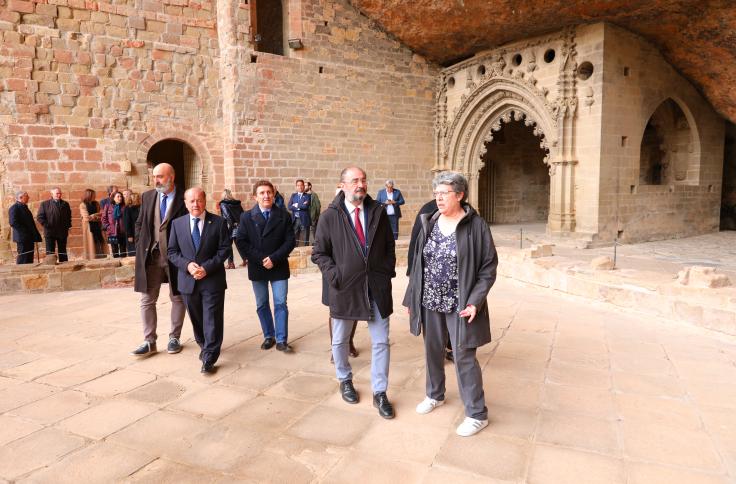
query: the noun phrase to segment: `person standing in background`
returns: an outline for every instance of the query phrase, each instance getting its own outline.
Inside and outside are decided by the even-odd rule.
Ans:
[[[230,189],[223,189],[222,196],[220,201],[218,204],[218,210],[227,223],[229,231],[231,235],[231,240],[234,241],[236,237],[238,227],[243,210],[241,201],[234,197]],[[227,260],[227,269],[235,269],[233,254],[232,250]]]
[[[46,255],[54,254],[58,247],[58,262],[64,262],[68,261],[67,247],[67,242],[69,231],[72,225],[72,220],[71,211],[69,203],[62,199],[62,192],[58,187],[54,187],[50,191],[52,198],[41,203],[37,215],[37,220],[44,228],[44,237],[46,241]]]
[[[9,209],[9,223],[13,230],[13,241],[15,241],[17,246],[17,253],[16,264],[28,264],[33,263],[35,243],[43,241],[34,221],[33,216],[27,205],[29,198],[28,193],[24,191],[17,191],[15,195],[16,201]]]
[[[399,229],[399,220],[401,217],[401,210],[400,206],[406,203],[399,189],[394,189],[394,181],[390,179],[385,182],[385,188],[378,192],[376,201],[384,205],[386,210],[395,240],[398,239]]]
[[[83,250],[86,259],[91,260],[105,256],[105,241],[102,233],[100,208],[99,204],[95,199],[95,191],[91,189],[86,189],[81,203],[79,207],[82,220],[82,230]]]
[[[140,214],[141,203],[139,194],[134,192],[130,194],[129,201],[126,199],[126,209],[124,212],[123,219],[127,241],[127,257],[135,257],[135,246],[136,242],[135,225],[137,219]]]

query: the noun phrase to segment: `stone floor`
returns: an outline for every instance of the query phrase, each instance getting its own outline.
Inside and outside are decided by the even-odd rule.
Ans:
[[[474,438],[460,438],[453,432],[462,417],[454,373],[448,363],[448,404],[425,416],[414,413],[414,406],[423,398],[424,376],[421,340],[408,334],[404,308],[392,318],[392,354],[389,396],[398,410],[393,421],[382,420],[370,404],[368,331],[361,322],[356,338],[361,355],[353,361],[361,403],[352,407],[341,401],[330,362],[325,308],[321,306],[318,274],[301,275],[290,280],[291,338],[296,354],[260,351],[261,336],[245,271],[229,271],[225,347],[215,376],[201,376],[188,322],[184,333],[185,349],[180,355],[159,354],[140,361],[126,354],[140,342],[137,296],[128,288],[0,297],[0,479],[12,482],[409,482],[650,483],[682,484],[736,482],[736,339],[702,329],[657,319],[501,279],[490,293],[495,341],[478,351],[492,423]],[[401,275],[395,282],[395,298],[401,296],[407,280]],[[162,305],[160,315],[163,321],[169,305]]]

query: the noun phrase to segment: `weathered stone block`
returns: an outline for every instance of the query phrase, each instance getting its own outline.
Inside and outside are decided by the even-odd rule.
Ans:
[[[553,245],[549,244],[542,244],[538,245],[532,245],[529,254],[531,258],[536,258],[553,256]]]
[[[47,288],[48,284],[48,274],[30,274],[21,276],[21,280],[23,288],[27,290],[42,290]]]
[[[731,286],[731,281],[726,275],[716,273],[716,269],[712,267],[696,266],[692,266],[684,269],[678,273],[678,283],[688,286],[706,288],[714,288],[727,287]]]
[[[100,271],[96,270],[87,270],[85,271],[79,271],[63,273],[62,276],[62,286],[63,290],[70,290],[91,289],[100,287]]]
[[[125,265],[120,267],[115,270],[115,276],[116,282],[125,282],[123,283],[133,282],[135,277],[135,269],[134,265]]]
[[[595,270],[614,270],[614,263],[612,259],[608,256],[600,256],[593,259],[590,264],[591,268]]]

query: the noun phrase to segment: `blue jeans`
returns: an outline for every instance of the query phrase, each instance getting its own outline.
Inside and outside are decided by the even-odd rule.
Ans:
[[[371,370],[371,379],[373,394],[387,391],[390,357],[389,328],[389,318],[382,318],[375,302],[372,303],[371,319],[367,321],[372,343]],[[352,368],[348,359],[350,335],[352,330],[353,320],[345,320],[332,318],[332,350],[336,373],[336,378],[341,382],[352,379]]]
[[[263,333],[265,338],[275,338],[278,343],[286,343],[288,336],[288,309],[287,305],[288,279],[282,280],[270,281],[274,300],[274,310],[272,315],[270,306],[268,285],[269,281],[251,281],[256,300],[257,312]],[[274,329],[274,317],[276,324]]]

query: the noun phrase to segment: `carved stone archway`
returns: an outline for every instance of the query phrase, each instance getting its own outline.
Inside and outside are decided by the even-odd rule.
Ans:
[[[449,169],[463,173],[468,179],[470,186],[469,201],[476,206],[478,202],[478,177],[483,165],[482,159],[486,149],[485,144],[493,140],[493,134],[501,128],[502,123],[513,120],[520,121],[533,128],[533,132],[540,140],[540,147],[547,152],[544,162],[549,166],[550,182],[550,208],[547,229],[552,233],[573,233],[575,226],[573,196],[573,171],[575,163],[571,158],[572,136],[566,129],[571,129],[571,119],[573,111],[568,104],[548,102],[542,93],[520,81],[504,78],[490,78],[463,101],[452,122],[438,138],[437,148],[441,151],[436,170]]]

